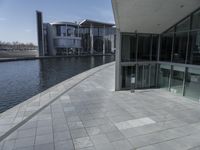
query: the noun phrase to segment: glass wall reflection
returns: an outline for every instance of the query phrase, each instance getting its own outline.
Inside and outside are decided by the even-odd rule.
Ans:
[[[135,66],[125,66],[123,67],[122,68],[122,88],[125,89],[130,89],[131,87],[131,76],[135,76],[135,74],[136,70],[134,69],[136,69]]]
[[[186,74],[185,92],[185,96],[190,97],[188,98],[196,99],[194,100],[199,101],[200,99],[200,91],[199,93],[200,85],[200,71],[199,69],[189,68]]]
[[[121,49],[121,58],[122,62],[135,61],[136,61],[136,51],[137,39],[136,35],[124,35],[122,36]]]
[[[184,76],[185,68],[183,67],[174,66],[172,71],[171,82],[171,86],[170,91],[177,94],[182,95],[183,93],[183,86]]]
[[[169,82],[170,76],[171,66],[169,65],[160,65],[159,76],[159,87],[162,88],[167,88],[168,90],[169,86]]]

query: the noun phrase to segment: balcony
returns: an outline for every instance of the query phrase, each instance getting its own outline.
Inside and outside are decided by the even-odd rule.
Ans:
[[[54,39],[54,44],[55,48],[81,48],[81,38],[79,37],[57,37],[55,38]]]

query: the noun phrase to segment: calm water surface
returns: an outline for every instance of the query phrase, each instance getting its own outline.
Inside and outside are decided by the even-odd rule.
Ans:
[[[0,113],[22,102],[43,91],[58,83],[59,83],[73,76],[90,69],[97,66],[110,62],[114,61],[114,56],[98,56],[94,57],[81,57],[61,58],[57,58],[38,60],[18,61],[6,62],[0,62]]]

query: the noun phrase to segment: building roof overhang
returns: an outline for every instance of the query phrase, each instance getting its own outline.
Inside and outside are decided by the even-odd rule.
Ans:
[[[98,21],[91,20],[87,19],[83,20],[81,23],[80,21],[80,26],[85,27],[90,27],[92,25],[94,27],[111,27],[115,26],[115,24],[102,22]]]
[[[194,11],[200,7],[200,0],[112,0],[112,3],[116,26],[121,32],[128,32],[149,33],[156,33],[158,34],[163,32]]]
[[[53,25],[62,25],[75,26],[75,27],[79,25],[77,23],[69,22],[61,21],[59,22],[54,22],[50,24]]]

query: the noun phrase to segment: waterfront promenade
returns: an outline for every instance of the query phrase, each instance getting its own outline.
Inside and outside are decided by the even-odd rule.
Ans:
[[[200,105],[183,97],[176,96],[168,92],[161,89],[139,90],[134,93],[127,91],[114,92],[115,67],[113,62],[95,68],[78,75],[61,83],[1,114],[0,119],[0,136],[1,134],[0,150],[81,150],[166,150],[185,150],[187,149],[196,150],[200,149]]]

